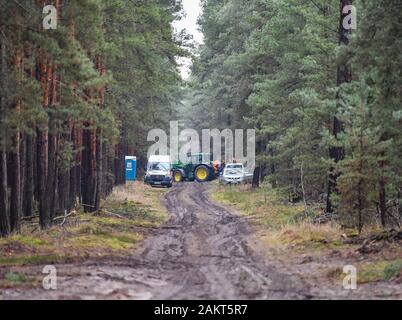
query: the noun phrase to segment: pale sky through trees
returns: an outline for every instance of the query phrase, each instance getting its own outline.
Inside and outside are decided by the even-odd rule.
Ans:
[[[174,28],[179,32],[184,29],[188,32],[186,33],[193,35],[194,41],[200,45],[203,41],[203,37],[202,33],[198,29],[197,20],[202,11],[201,8],[200,0],[183,0],[183,5],[185,16],[182,20],[174,22]],[[178,60],[181,65],[182,63],[181,72],[182,76],[184,79],[188,78],[190,71],[191,63],[191,59],[183,59]]]

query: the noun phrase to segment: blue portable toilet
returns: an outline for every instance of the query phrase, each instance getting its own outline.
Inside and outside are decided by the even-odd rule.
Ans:
[[[126,170],[125,168],[126,174],[125,173],[126,179],[126,181],[136,181],[137,177],[137,172],[136,174],[137,166],[137,161],[136,157],[132,156],[126,156],[125,159],[125,164]]]

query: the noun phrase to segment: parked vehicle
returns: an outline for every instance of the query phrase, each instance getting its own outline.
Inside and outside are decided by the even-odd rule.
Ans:
[[[188,154],[188,159],[187,157],[186,163],[179,161],[173,164],[173,177],[174,181],[178,183],[184,181],[192,181],[196,180],[199,182],[205,182],[210,181],[214,179],[218,176],[218,169],[211,160],[211,155],[208,153],[197,153],[193,154]]]
[[[247,172],[242,163],[228,163],[230,164],[226,164],[225,169],[224,167],[223,173],[220,177],[220,183],[227,184],[249,183],[251,183],[253,178],[253,174]]]
[[[169,156],[154,155],[149,157],[146,170],[146,174],[144,180],[144,182],[153,186],[161,186],[172,187],[172,182],[173,182],[171,161]]]

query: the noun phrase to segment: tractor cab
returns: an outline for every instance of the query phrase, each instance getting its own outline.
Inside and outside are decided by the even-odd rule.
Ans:
[[[188,159],[190,160],[189,162],[195,165],[200,164],[205,164],[209,165],[211,162],[211,154],[207,153],[198,153],[194,154],[188,154]]]

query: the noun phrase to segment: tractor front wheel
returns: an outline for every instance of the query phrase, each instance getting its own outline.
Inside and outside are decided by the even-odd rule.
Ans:
[[[209,181],[210,174],[210,170],[207,166],[203,165],[199,166],[198,166],[195,171],[195,179],[199,182],[204,182]]]
[[[173,174],[173,176],[174,182],[179,183],[183,181],[183,175],[181,171],[179,170],[175,170]]]

